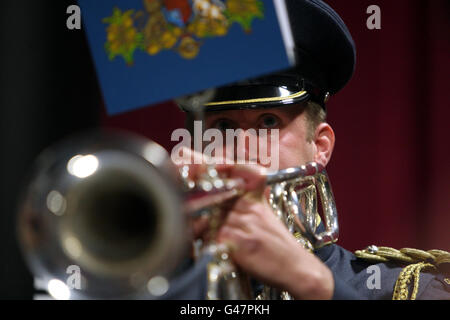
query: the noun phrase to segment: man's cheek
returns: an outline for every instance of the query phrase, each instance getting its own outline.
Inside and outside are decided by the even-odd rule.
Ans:
[[[279,149],[280,169],[285,169],[291,167],[296,167],[305,164],[310,161],[313,161],[313,152],[309,150],[311,149],[305,139],[302,135],[296,136],[289,132],[290,133],[284,134],[280,137]]]
[[[303,163],[301,155],[298,151],[298,149],[291,148],[287,148],[282,146],[280,146],[279,153],[279,170],[288,168],[300,166]]]

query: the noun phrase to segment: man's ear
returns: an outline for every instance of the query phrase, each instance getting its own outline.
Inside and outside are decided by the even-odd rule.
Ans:
[[[329,161],[331,157],[334,148],[335,140],[335,135],[333,130],[328,123],[322,122],[317,127],[315,131],[314,140],[313,142],[315,146],[314,161],[320,164],[325,167]]]

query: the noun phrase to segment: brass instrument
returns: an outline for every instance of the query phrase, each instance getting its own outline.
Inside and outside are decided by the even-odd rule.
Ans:
[[[57,281],[64,286],[68,266],[79,266],[82,271],[81,290],[70,290],[70,299],[153,299],[163,297],[170,287],[172,279],[179,275],[179,265],[189,258],[192,241],[188,220],[203,214],[210,215],[211,227],[216,228],[213,224],[223,202],[240,194],[235,181],[219,177],[213,167],[198,181],[187,181],[186,172],[175,167],[165,149],[154,142],[129,134],[108,132],[75,137],[43,152],[36,162],[36,167],[24,193],[19,212],[18,234],[24,254],[34,274],[49,286]],[[278,217],[284,221],[289,229],[305,247],[312,249],[336,241],[338,232],[337,215],[331,190],[325,170],[313,162],[301,167],[283,170],[267,176],[267,184],[271,186],[270,203]],[[208,278],[207,299],[248,299],[253,297],[246,278],[232,262],[226,248],[213,242],[202,244],[199,258],[208,257],[207,272]],[[260,299],[275,298],[281,294],[275,289],[266,286]],[[320,206],[324,212],[325,232],[317,232]],[[194,190],[203,192],[202,196],[192,200],[189,196]],[[188,192],[180,186],[183,181],[188,183]],[[281,295],[290,298],[286,292]]]

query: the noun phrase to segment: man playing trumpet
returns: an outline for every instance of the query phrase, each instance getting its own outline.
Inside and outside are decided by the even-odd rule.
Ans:
[[[247,160],[260,164],[249,166],[220,165],[215,169],[231,178],[239,177],[244,179],[247,190],[252,192],[252,197],[239,197],[232,202],[216,235],[216,242],[230,245],[233,262],[251,276],[266,284],[288,292],[293,298],[300,299],[415,299],[450,299],[450,277],[442,273],[442,266],[449,261],[448,253],[438,251],[428,252],[371,247],[358,253],[358,257],[335,244],[330,244],[311,252],[299,244],[296,238],[276,216],[267,200],[268,190],[263,188],[266,171],[259,159],[249,159],[250,146],[246,138],[246,131],[256,129],[278,130],[279,168],[283,169],[300,166],[313,161],[325,168],[331,158],[335,142],[335,136],[332,128],[326,121],[326,103],[330,96],[342,89],[352,76],[355,63],[355,49],[353,40],[343,21],[332,9],[321,1],[301,1],[289,0],[287,4],[295,41],[297,66],[289,70],[215,89],[214,97],[204,104],[204,118],[203,127],[219,129],[225,134],[227,129],[242,129],[233,150],[235,154],[244,154]],[[366,284],[370,274],[366,271],[374,262],[381,271],[381,284],[379,290],[370,290]],[[195,225],[196,236],[203,236],[208,223],[200,218]],[[206,166],[191,166],[190,178],[196,178],[206,170]],[[411,273],[421,278],[414,285]],[[183,109],[189,111],[189,106],[180,105]],[[400,265],[386,260],[401,261]],[[228,154],[224,144],[223,155]],[[188,119],[193,120],[192,114],[188,114]]]

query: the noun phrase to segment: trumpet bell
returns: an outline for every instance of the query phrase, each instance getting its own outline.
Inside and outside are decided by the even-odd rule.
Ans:
[[[82,286],[81,290],[72,290],[73,298],[153,298],[148,286],[155,277],[169,279],[175,275],[176,269],[189,253],[189,237],[182,209],[183,198],[175,177],[176,172],[165,149],[155,143],[130,134],[106,132],[79,136],[44,151],[38,159],[23,196],[18,216],[18,234],[22,249],[34,274],[47,283],[55,279],[66,283],[69,275],[67,271],[70,266],[79,267]]]

